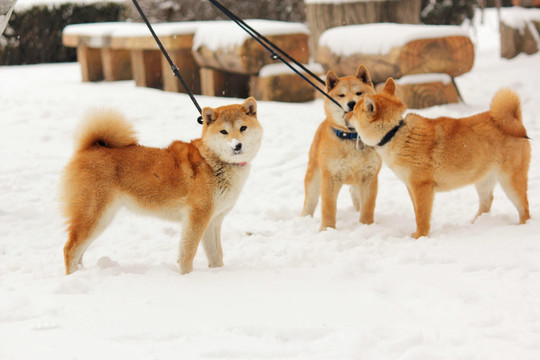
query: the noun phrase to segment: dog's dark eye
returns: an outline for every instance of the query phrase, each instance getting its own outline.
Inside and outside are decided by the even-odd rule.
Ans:
[[[340,94],[337,96],[341,98],[345,97],[345,94]]]
[[[224,135],[227,135],[229,133],[225,130],[221,130],[220,133]]]
[[[360,92],[357,92],[356,95],[358,96],[360,96],[364,93]]]
[[[243,131],[247,130],[247,126],[241,126],[240,131],[241,132],[245,132]]]

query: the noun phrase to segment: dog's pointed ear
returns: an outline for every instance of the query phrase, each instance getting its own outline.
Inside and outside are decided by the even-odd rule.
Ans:
[[[255,98],[251,97],[250,97],[244,101],[245,102],[241,104],[242,108],[246,113],[247,115],[251,116],[255,116],[257,113],[257,104]]]
[[[205,107],[204,109],[203,107],[202,114],[203,120],[206,125],[210,125],[211,124],[217,119],[218,115],[217,111],[214,109],[209,107]]]
[[[364,97],[363,110],[370,116],[372,116],[376,111],[377,110],[376,105],[371,96],[368,95]]]
[[[326,78],[326,82],[327,90],[328,92],[332,90],[336,85],[339,80],[339,78],[334,71],[331,70],[327,72]]]
[[[384,87],[383,92],[388,94],[391,95],[395,95],[395,92],[396,88],[394,80],[391,77],[387,79],[387,80]]]
[[[365,66],[363,65],[359,65],[356,72],[356,77],[362,81],[364,83],[370,86],[374,86],[373,85],[369,72]]]

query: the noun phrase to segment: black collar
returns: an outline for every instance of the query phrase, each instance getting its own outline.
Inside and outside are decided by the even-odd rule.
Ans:
[[[377,145],[378,146],[383,146],[389,142],[395,135],[400,128],[404,125],[404,121],[402,118],[401,120],[398,125],[397,125],[393,128],[387,133],[386,134]]]
[[[335,128],[333,129],[337,137],[338,137],[341,139],[350,139],[352,140],[357,139],[358,135],[356,132],[345,132]]]

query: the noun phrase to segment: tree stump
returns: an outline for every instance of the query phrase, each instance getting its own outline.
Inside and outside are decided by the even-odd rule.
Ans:
[[[392,23],[401,23],[416,24],[420,23],[421,0],[364,0],[336,2],[329,0],[306,0],[306,19],[311,34],[310,45],[312,50],[316,53],[318,46],[318,40],[321,34],[328,29],[346,25],[373,23],[385,22]]]
[[[461,34],[464,30],[459,27],[439,26],[384,24],[370,24],[341,27],[329,30],[321,36],[319,50],[317,54],[317,61],[327,69],[331,69],[340,75],[349,75],[354,73],[359,64],[365,65],[369,70],[373,81],[377,83],[385,81],[388,77],[399,78],[406,75],[425,73],[445,73],[454,77],[470,71],[474,63],[474,47],[469,37]],[[363,44],[356,51],[353,45],[349,46],[344,53],[340,45],[333,47],[339,39],[343,39],[345,45],[355,40]],[[397,34],[392,39],[375,37],[368,34],[384,33],[391,33]]]
[[[396,80],[396,94],[409,109],[420,109],[433,106],[459,102],[459,94],[450,76],[446,74],[422,74],[416,75],[406,76],[400,79]],[[376,86],[376,89],[379,93],[385,85],[381,83]]]

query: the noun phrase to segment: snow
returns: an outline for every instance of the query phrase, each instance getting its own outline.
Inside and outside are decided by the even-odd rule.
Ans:
[[[346,189],[339,196],[337,229],[319,233],[320,211],[312,218],[299,218],[303,200],[303,182],[312,136],[323,117],[323,100],[297,104],[259,101],[258,114],[265,131],[263,143],[241,197],[222,225],[225,268],[208,269],[202,249],[198,252],[192,274],[180,276],[176,262],[180,230],[179,225],[122,211],[104,234],[90,246],[85,258],[86,269],[65,277],[61,250],[67,238],[59,207],[57,190],[60,173],[72,154],[72,133],[84,113],[92,107],[111,107],[121,110],[132,120],[143,145],[166,146],[174,139],[189,140],[200,136],[196,110],[186,95],[136,87],[133,81],[82,83],[77,63],[0,67],[0,347],[0,359],[14,360],[37,359],[71,360],[110,359],[353,359],[508,359],[535,360],[540,358],[540,141],[539,55],[520,55],[510,61],[499,57],[496,12],[488,12],[485,26],[478,28],[476,61],[472,71],[455,79],[466,102],[421,110],[425,116],[467,116],[487,109],[496,90],[511,86],[522,98],[524,122],[532,139],[532,160],[529,175],[529,198],[532,218],[526,225],[518,225],[517,211],[497,186],[492,212],[471,223],[477,208],[477,194],[472,186],[435,196],[431,237],[414,240],[408,236],[415,230],[413,209],[405,187],[386,166],[382,166],[374,225],[360,225]],[[202,106],[219,106],[243,100],[197,96]]]
[[[333,28],[329,29],[322,33],[319,39],[319,46],[325,46],[329,48],[332,53],[343,56],[347,56],[358,53],[362,54],[379,55],[388,54],[393,48],[402,46],[411,41],[422,39],[443,37],[450,36],[469,36],[467,28],[461,26],[421,25],[386,23],[377,23],[375,24],[351,25]]]
[[[540,23],[540,9],[515,7],[509,8],[503,8],[501,11],[501,21],[505,23],[506,25],[515,29],[519,29],[523,31],[527,25],[533,21]]]
[[[429,83],[436,82],[440,82],[444,84],[448,84],[452,81],[450,76],[448,74],[440,73],[430,73],[428,74],[423,74],[407,75],[400,78],[396,80],[396,83],[401,85],[414,84]]]
[[[232,21],[211,21],[198,28],[193,40],[193,49],[197,49],[203,46],[212,51],[220,49],[227,49],[242,45],[247,39],[251,38],[249,34],[240,28],[237,24]],[[274,36],[288,34],[310,34],[306,25],[299,23],[293,23],[269,20],[251,19],[244,22],[263,36]]]
[[[263,66],[259,72],[259,77],[270,77],[285,74],[294,74],[293,70],[290,69],[290,67],[282,63],[278,63],[274,64],[270,64]],[[324,70],[321,64],[315,63],[308,64],[303,64],[305,68],[315,74],[324,74]],[[299,67],[292,63],[290,64],[302,73],[307,73]]]

